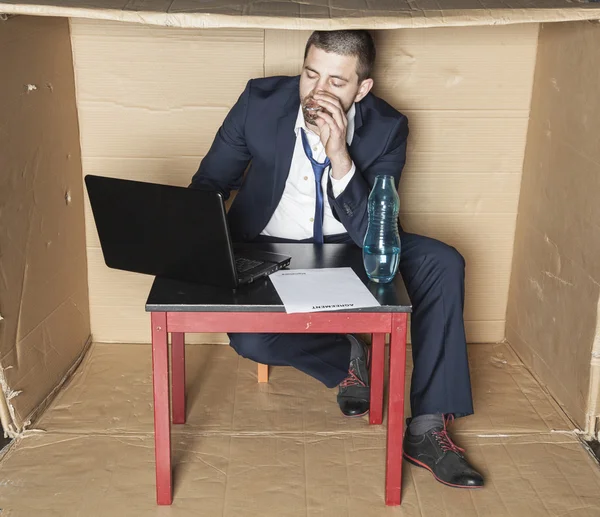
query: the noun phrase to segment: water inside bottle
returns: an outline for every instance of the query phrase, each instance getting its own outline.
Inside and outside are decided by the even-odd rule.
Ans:
[[[373,187],[369,195],[368,204],[368,222],[367,229],[363,243],[363,265],[370,280],[380,283],[387,283],[391,282],[397,271],[400,259],[401,243],[398,230],[399,199],[392,176],[381,175],[376,177]]]
[[[386,283],[392,280],[397,270],[400,257],[400,247],[394,246],[390,247],[372,246],[368,245],[363,248],[363,259],[365,270],[369,278],[375,282]]]

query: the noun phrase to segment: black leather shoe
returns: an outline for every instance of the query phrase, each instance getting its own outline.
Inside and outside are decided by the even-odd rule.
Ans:
[[[355,357],[351,358],[348,375],[339,385],[339,391],[337,397],[338,404],[343,414],[348,417],[357,417],[365,415],[369,410],[370,397],[368,363],[369,361],[369,349],[361,340],[349,334],[348,339],[357,341],[360,345],[360,353]]]
[[[447,432],[447,423],[454,417],[444,418],[444,426],[433,429],[421,435],[412,435],[407,427],[404,442],[404,458],[412,464],[429,470],[438,481],[448,486],[460,488],[481,488],[484,484],[484,479],[467,461],[463,454],[464,450],[453,443]]]

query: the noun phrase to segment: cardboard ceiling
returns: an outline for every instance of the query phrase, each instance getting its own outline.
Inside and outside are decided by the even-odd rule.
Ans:
[[[296,1],[267,0],[259,2],[252,0],[233,2],[222,0],[203,1],[193,0],[20,0],[0,2],[0,12],[7,14],[18,14],[99,19],[188,28],[242,27],[253,28],[321,29],[326,30],[361,28],[384,29],[447,26],[491,25],[564,21],[595,20],[600,18],[600,3],[572,0],[452,0],[441,3],[435,0],[326,0]]]

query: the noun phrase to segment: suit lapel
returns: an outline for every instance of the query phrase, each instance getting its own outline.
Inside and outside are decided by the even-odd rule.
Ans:
[[[290,169],[296,138],[294,130],[300,104],[298,91],[294,91],[286,103],[283,110],[284,114],[279,118],[277,126],[276,157],[275,164],[275,170],[272,195],[272,201],[276,207],[281,198]]]

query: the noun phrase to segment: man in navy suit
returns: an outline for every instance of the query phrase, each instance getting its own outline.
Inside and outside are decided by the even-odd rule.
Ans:
[[[298,77],[273,77],[251,80],[223,123],[192,181],[191,188],[216,189],[227,198],[232,190],[239,190],[228,214],[233,241],[306,242],[352,242],[361,247],[366,232],[368,195],[377,175],[393,175],[397,188],[405,162],[408,131],[407,117],[371,93],[375,46],[368,31],[313,32],[307,43],[302,74]],[[438,481],[454,487],[474,488],[483,486],[483,478],[467,461],[462,450],[454,444],[447,432],[447,421],[473,413],[463,316],[465,261],[455,249],[437,240],[401,231],[402,253],[399,267],[413,305],[412,334],[414,367],[410,395],[412,413],[404,440],[404,457],[412,463],[430,470]],[[293,366],[323,382],[329,388],[338,387],[338,403],[344,416],[363,416],[369,409],[368,347],[354,335],[316,334],[229,334],[231,345],[240,355],[264,364]]]

